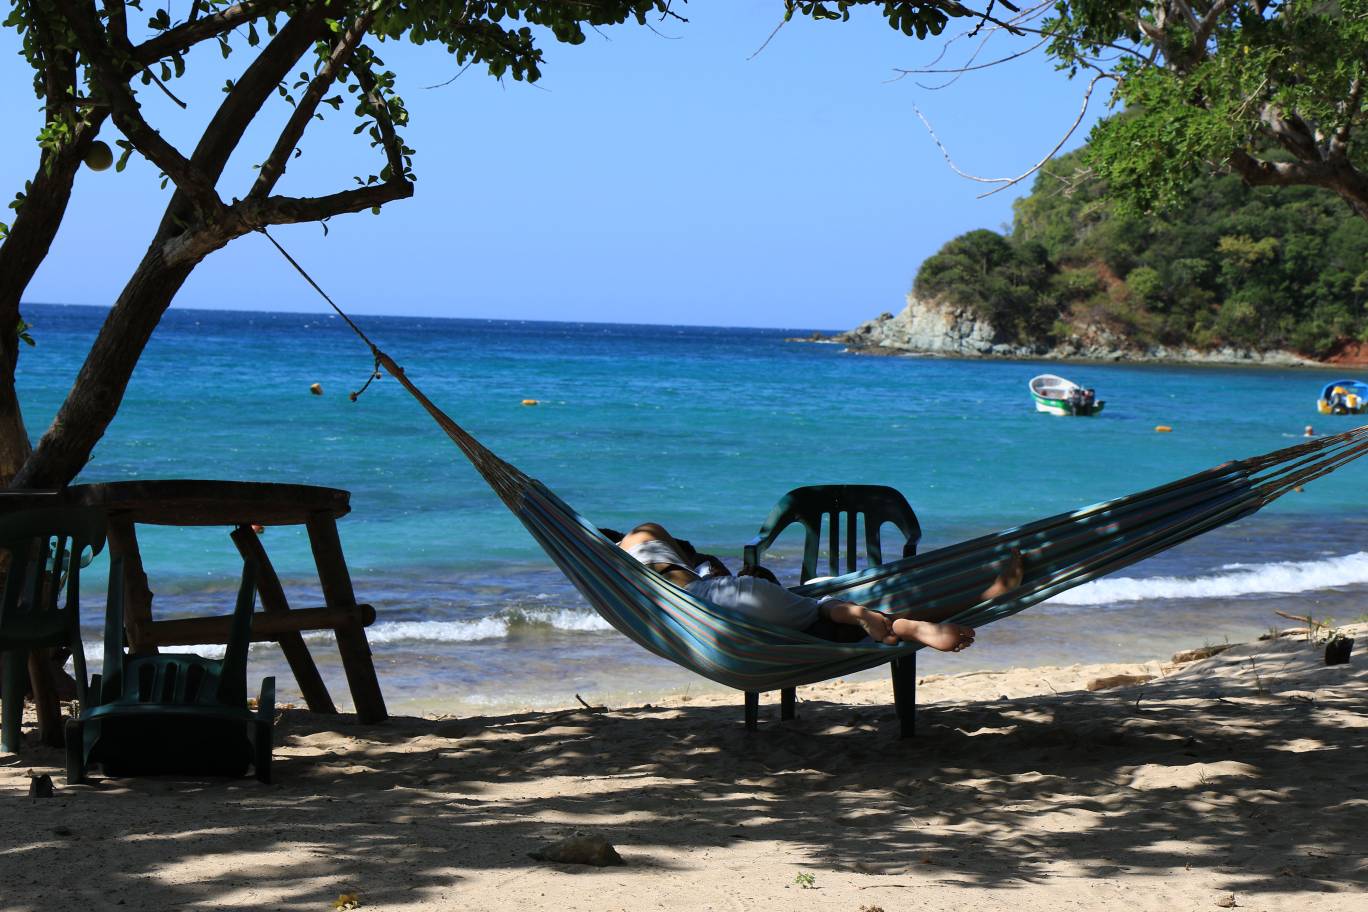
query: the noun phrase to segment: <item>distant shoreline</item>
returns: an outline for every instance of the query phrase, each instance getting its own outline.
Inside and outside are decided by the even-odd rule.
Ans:
[[[1368,368],[1368,361],[1323,362],[1291,355],[1285,360],[1258,360],[1247,358],[1220,359],[1209,357],[1159,357],[1118,350],[1115,357],[1097,357],[1007,353],[1003,354],[912,350],[880,346],[859,346],[834,335],[820,338],[788,337],[785,342],[803,344],[843,346],[847,354],[872,357],[897,357],[986,362],[1017,361],[1057,364],[1136,366],[1176,366],[1206,368],[1238,368],[1261,369],[1292,368],[1313,371],[1335,372]]]

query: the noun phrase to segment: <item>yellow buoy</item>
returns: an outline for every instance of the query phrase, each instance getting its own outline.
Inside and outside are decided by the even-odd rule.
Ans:
[[[323,390],[320,383],[315,382],[310,385],[310,392],[314,395],[320,396],[323,395]]]
[[[1160,433],[1167,433],[1172,431],[1172,427],[1167,425],[1157,425],[1154,430]]]
[[[539,404],[539,399],[524,399],[520,402],[524,406],[535,406]]]

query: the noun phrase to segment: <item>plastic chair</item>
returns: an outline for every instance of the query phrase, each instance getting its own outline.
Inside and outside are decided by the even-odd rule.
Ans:
[[[743,548],[743,564],[747,567],[759,566],[761,556],[791,524],[800,523],[806,532],[801,578],[804,583],[819,575],[817,569],[823,522],[829,527],[828,576],[857,570],[857,520],[864,520],[866,565],[871,566],[882,564],[881,529],[884,524],[894,524],[906,538],[902,557],[914,555],[921,537],[920,525],[913,510],[901,493],[892,487],[880,485],[812,485],[793,489],[781,498],[762,525],[756,537]],[[844,515],[845,548],[843,552],[840,517]],[[845,568],[841,568],[842,552],[845,557]]]
[[[67,724],[67,782],[84,782],[89,765],[97,763],[111,776],[173,774],[243,776],[251,764],[259,781],[270,783],[275,694],[275,677],[265,677],[255,713],[246,704],[246,667],[255,599],[256,563],[245,561],[224,657],[220,661],[193,654],[126,654],[123,643],[122,567],[117,559],[112,561],[105,627],[103,674],[91,677],[89,706]]]
[[[4,675],[0,690],[0,751],[18,752],[25,694],[29,680],[28,661],[31,649],[58,646],[70,648],[76,675],[78,699],[84,704],[86,696],[84,654],[79,631],[79,594],[82,559],[89,548],[91,558],[102,549],[106,539],[103,512],[90,508],[62,506],[18,510],[0,515],[0,550],[9,556],[0,601],[0,651],[4,657]]]
[[[813,485],[792,489],[777,502],[754,539],[743,548],[743,567],[759,567],[764,553],[787,528],[796,523],[804,527],[805,539],[800,583],[805,583],[819,575],[817,568],[824,522],[828,530],[828,575],[838,575],[858,569],[858,528],[863,520],[865,566],[883,564],[881,530],[886,523],[896,526],[906,539],[901,557],[915,556],[921,536],[921,527],[911,506],[897,489],[881,485]],[[914,715],[916,670],[915,653],[891,662],[895,701],[904,738],[912,735],[915,727]],[[745,706],[746,727],[752,731],[758,727],[758,692],[746,691]],[[781,719],[791,719],[795,716],[796,688],[781,689]]]

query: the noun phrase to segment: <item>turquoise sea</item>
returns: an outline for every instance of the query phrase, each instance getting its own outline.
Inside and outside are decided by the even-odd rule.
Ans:
[[[1313,402],[1330,374],[1319,370],[1105,365],[854,356],[835,345],[789,342],[813,331],[379,317],[362,318],[364,327],[444,409],[499,454],[540,479],[597,524],[622,528],[652,518],[737,566],[742,546],[786,489],[811,482],[883,483],[901,489],[919,513],[925,549],[1161,483],[1218,463],[1296,443],[1308,422],[1321,432],[1349,428],[1355,419],[1319,416]],[[391,711],[452,712],[586,700],[614,704],[712,684],[644,653],[598,619],[413,401],[390,379],[377,380],[355,403],[348,399],[372,369],[367,351],[337,318],[318,315],[173,310],[166,316],[137,369],[120,413],[79,480],[222,478],[318,484],[350,490],[353,511],[338,524],[359,599],[377,606],[379,620],[368,630]],[[1177,648],[1249,637],[1283,622],[1274,609],[1352,621],[1368,611],[1368,465],[1348,466],[1257,515],[986,629],[971,652],[922,657],[926,672],[1167,657]],[[144,528],[139,531],[158,618],[229,611],[240,565],[225,530]],[[18,380],[30,433],[37,439],[69,388],[105,312],[97,308],[33,304],[24,309],[38,345],[23,352]],[[1107,409],[1096,419],[1056,418],[1034,412],[1025,384],[1041,372],[1057,372],[1097,389]],[[322,604],[306,540],[300,530],[271,528],[264,538],[294,606]],[[252,675],[277,674],[283,701],[298,698],[287,666],[270,644],[254,648]],[[310,638],[336,699],[350,703],[328,634]],[[87,597],[86,653],[99,657],[100,592]],[[782,541],[777,568],[793,577],[800,542],[796,532]]]

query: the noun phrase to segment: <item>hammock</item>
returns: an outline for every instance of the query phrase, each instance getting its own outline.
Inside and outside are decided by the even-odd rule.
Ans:
[[[1161,486],[904,559],[797,587],[794,591],[814,597],[834,595],[883,611],[980,627],[1252,513],[1283,494],[1362,455],[1368,447],[1368,425],[1253,458],[1231,462]],[[814,683],[869,668],[922,648],[920,644],[834,643],[795,630],[771,626],[691,595],[621,550],[544,485],[500,459],[431,402],[387,355],[371,346],[377,361],[421,404],[591,605],[616,629],[650,651],[724,685],[747,691],[765,691]],[[979,600],[1014,547],[1023,553],[1025,572],[1021,586],[993,599]]]
[[[796,587],[794,591],[814,597],[835,595],[881,611],[976,626],[1004,618],[1065,591],[1251,514],[1288,491],[1354,460],[1368,448],[1367,425],[1260,456],[1231,462],[1161,486],[890,563]],[[812,683],[870,668],[920,649],[921,644],[835,643],[795,630],[771,626],[691,595],[621,550],[546,487],[495,455],[428,399],[389,356],[381,352],[272,237],[271,242],[369,346],[377,362],[419,402],[585,598],[613,627],[651,652],[722,684],[746,691],[767,691]],[[1025,570],[1021,586],[994,599],[979,599],[1015,547],[1022,552]]]

